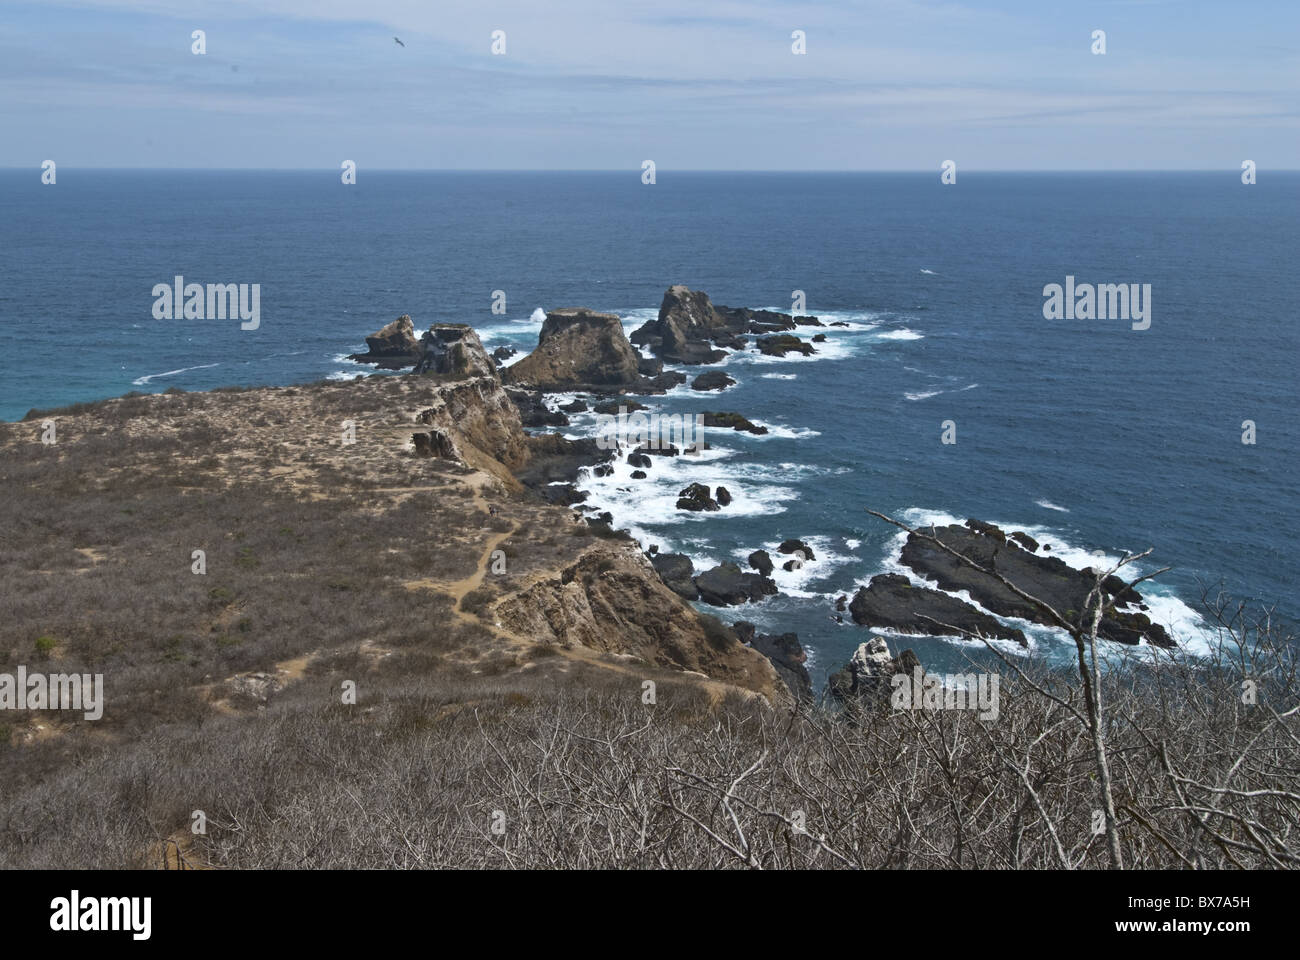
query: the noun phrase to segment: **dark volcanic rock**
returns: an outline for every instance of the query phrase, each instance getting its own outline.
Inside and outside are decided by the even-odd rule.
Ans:
[[[881,574],[872,578],[869,586],[859,589],[849,605],[852,620],[859,625],[890,629],[912,634],[961,636],[963,629],[987,637],[1014,641],[1024,646],[1028,644],[1021,630],[1007,626],[964,601],[925,587],[911,584],[906,577],[898,574]]]
[[[404,314],[366,338],[367,354],[350,354],[349,359],[376,365],[383,369],[401,369],[415,364],[421,355],[420,341],[415,337],[411,317]]]
[[[633,470],[630,476],[633,479],[645,479],[647,475],[644,470]]]
[[[762,653],[770,661],[797,701],[806,702],[813,700],[812,682],[805,665],[807,656],[798,639],[798,635],[792,632],[779,635],[764,635],[756,633],[756,625],[747,621],[739,621],[732,625],[741,641]]]
[[[491,355],[494,361],[499,363],[517,354],[517,349],[513,347],[503,345],[495,349]]]
[[[811,338],[813,343],[823,343],[827,341],[827,338],[825,334],[820,333],[815,335]]]
[[[722,371],[710,371],[696,377],[692,384],[692,389],[698,391],[721,390],[736,383],[734,379]]]
[[[720,507],[710,494],[710,490],[706,485],[699,483],[693,483],[679,492],[679,498],[676,503],[677,509],[695,511],[718,511]]]
[[[799,539],[787,539],[780,544],[777,551],[784,554],[793,554],[797,552],[801,552],[804,560],[809,561],[816,560],[815,555],[811,547],[803,541]]]
[[[680,449],[673,444],[669,444],[661,447],[639,446],[629,454],[629,463],[632,456],[676,456],[682,453]]]
[[[657,319],[648,322],[632,334],[631,342],[647,346],[656,356],[673,363],[692,364],[712,363],[726,356],[726,352],[716,348],[742,349],[747,343],[744,333],[769,334],[792,329],[800,325],[821,325],[815,317],[794,317],[776,312],[714,305],[705,292],[692,290],[682,285],[674,285],[666,291]]]
[[[1010,538],[1032,552],[1037,551],[1039,544],[1035,539],[1022,532],[1017,532],[1010,533]]]
[[[715,493],[715,497],[718,504],[723,507],[730,505],[733,500],[728,490],[723,486],[717,486]]]
[[[576,399],[567,404],[563,404],[559,405],[558,409],[566,413],[579,413],[588,411],[588,406],[582,399]]]
[[[1093,574],[1072,568],[1057,557],[1039,555],[1023,549],[1008,549],[1002,531],[974,520],[965,526],[948,525],[932,532],[945,545],[987,569],[994,569],[1023,591],[1047,603],[1068,620],[1077,623],[1083,618],[1087,597],[1096,579]],[[1034,606],[988,574],[973,569],[937,546],[911,533],[901,553],[901,562],[950,592],[966,591],[981,606],[1002,617],[1016,617],[1047,624],[1049,619]],[[1112,576],[1102,585],[1108,597],[1118,597],[1115,611],[1102,619],[1098,635],[1114,641],[1136,645],[1142,639],[1161,647],[1175,646],[1164,629],[1142,613],[1125,610],[1142,602],[1142,596]]]
[[[761,576],[769,577],[773,571],[774,565],[767,551],[760,549],[753,552],[747,558],[749,566],[758,571]]]
[[[813,346],[792,335],[786,334],[764,337],[757,340],[757,345],[762,354],[783,357],[790,352],[798,352],[806,356],[816,352]]]
[[[647,406],[634,399],[621,397],[614,400],[599,402],[592,408],[595,413],[606,415],[617,415],[621,412],[631,413],[649,409]]]
[[[774,595],[778,592],[776,584],[771,580],[758,574],[742,572],[736,563],[726,562],[695,577],[695,584],[699,591],[699,599],[712,605],[723,606],[759,600],[764,596]]]
[[[594,437],[571,441],[556,432],[528,437],[531,457],[526,467],[517,473],[517,478],[525,485],[535,489],[557,482],[571,483],[575,481],[583,467],[602,463],[612,458],[612,451],[600,450]]]
[[[700,291],[692,291],[681,285],[674,285],[666,291],[657,319],[646,323],[632,334],[631,341],[639,345],[647,345],[656,356],[669,362],[694,365],[714,362],[726,356],[726,352],[712,347],[709,342],[716,336],[730,337],[742,331],[730,327],[724,317],[714,308],[707,295]]]
[[[565,426],[570,422],[563,412],[552,410],[546,406],[541,392],[512,387],[507,387],[506,392],[519,411],[521,423],[524,427]]]
[[[627,456],[627,462],[629,466],[645,469],[651,468],[652,464],[651,458],[647,455],[642,453],[632,452]]]
[[[681,554],[655,554],[650,557],[651,564],[665,584],[677,594],[688,600],[696,600],[700,594],[693,581],[694,573],[693,564],[689,557]]]
[[[582,502],[587,498],[588,493],[577,490],[572,484],[562,483],[542,485],[536,488],[536,492],[545,502],[567,506]]]
[[[768,434],[768,428],[756,425],[740,414],[733,412],[706,412],[702,414],[705,427],[715,427],[726,428],[758,435]]]

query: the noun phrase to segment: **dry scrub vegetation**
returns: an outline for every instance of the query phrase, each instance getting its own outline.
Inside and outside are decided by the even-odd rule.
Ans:
[[[1192,668],[1162,655],[1098,674],[1090,699],[1077,675],[1031,662],[1003,675],[996,723],[963,711],[772,709],[763,699],[613,654],[507,642],[491,623],[492,599],[569,560],[585,541],[563,510],[488,492],[481,474],[456,464],[391,454],[409,423],[393,421],[394,405],[418,410],[421,387],[403,377],[369,383],[262,391],[254,408],[235,408],[219,394],[128,398],[59,415],[60,444],[42,448],[36,421],[0,426],[0,667],[104,673],[110,710],[95,724],[53,713],[0,717],[0,864],[10,867],[160,867],[166,842],[179,840],[191,865],[216,867],[1065,868],[1125,867],[1295,867],[1300,860],[1300,730],[1293,639],[1266,617],[1207,596],[1205,608],[1219,630],[1219,655]],[[1098,831],[1097,744],[1082,716],[1097,702],[1115,822]],[[509,576],[477,581],[484,552],[499,537]],[[354,418],[359,445],[340,455],[337,424]],[[192,548],[207,550],[207,576],[190,573]],[[207,835],[188,833],[192,811],[206,813]],[[357,683],[358,704],[340,702],[342,681]],[[655,703],[643,702],[644,680],[656,681]],[[1243,697],[1243,678],[1257,685],[1253,704]]]

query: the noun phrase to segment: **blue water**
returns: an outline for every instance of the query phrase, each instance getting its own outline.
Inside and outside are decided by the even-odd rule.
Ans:
[[[716,436],[714,459],[625,494],[608,483],[594,493],[645,540],[713,562],[794,536],[813,539],[819,561],[781,580],[787,595],[736,612],[770,629],[796,630],[812,653],[817,678],[845,660],[864,632],[830,620],[828,600],[889,566],[894,533],[862,512],[868,507],[913,519],[973,516],[1031,530],[1066,556],[1156,547],[1155,561],[1175,566],[1156,589],[1167,624],[1188,631],[1199,581],[1223,582],[1236,595],[1276,603],[1293,618],[1300,488],[1297,478],[1297,331],[1293,255],[1300,246],[1300,174],[1269,174],[1248,188],[1234,174],[964,174],[954,187],[929,174],[665,174],[649,187],[634,173],[367,173],[345,188],[335,172],[91,172],[60,168],[57,186],[42,186],[38,170],[0,171],[0,316],[7,343],[0,355],[0,416],[138,390],[300,382],[357,372],[342,356],[362,346],[363,336],[405,311],[418,325],[456,320],[480,327],[490,345],[536,343],[533,309],[580,305],[622,314],[630,328],[653,315],[670,282],[706,290],[716,303],[790,310],[792,290],[806,291],[808,313],[851,321],[814,360],[727,363],[739,384],[721,397],[678,391],[658,404],[665,411],[735,410],[777,429],[771,437]],[[262,327],[242,332],[237,321],[154,321],[152,287],[179,274],[194,282],[260,283]],[[1124,320],[1044,321],[1042,287],[1073,274],[1079,282],[1152,284],[1152,328],[1135,333]],[[661,509],[663,499],[694,477],[725,483],[738,496],[735,509],[700,519]],[[508,294],[506,317],[489,312],[495,289]],[[942,420],[956,421],[957,444],[940,444]],[[1258,444],[1241,444],[1244,419],[1257,422]],[[918,652],[938,655],[952,644],[917,641]]]

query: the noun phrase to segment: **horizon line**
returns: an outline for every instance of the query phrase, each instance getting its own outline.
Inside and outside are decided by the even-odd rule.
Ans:
[[[614,173],[640,176],[641,167],[603,168],[390,167],[362,167],[366,172],[375,173]],[[1231,172],[1240,173],[1242,167],[1178,168],[968,168],[959,168],[960,173],[1040,174],[1226,173]],[[215,167],[81,166],[71,165],[63,169],[93,172],[205,172],[312,173],[338,172],[338,167]],[[939,165],[933,168],[848,169],[704,168],[667,168],[669,173],[773,174],[930,174],[943,171]],[[33,165],[0,165],[0,172],[41,171],[40,163]],[[1300,167],[1266,167],[1268,173],[1300,173]]]

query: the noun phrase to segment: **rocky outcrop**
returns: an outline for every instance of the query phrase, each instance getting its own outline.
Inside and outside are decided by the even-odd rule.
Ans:
[[[1019,544],[1025,549],[1034,552],[1038,550],[1040,544],[1035,539],[1024,533],[1016,531],[1010,534],[1010,539]]]
[[[538,346],[534,351],[502,372],[506,382],[548,391],[577,389],[587,387],[632,387],[641,379],[638,356],[625,334],[620,320],[616,315],[595,312],[585,308],[563,308],[548,313],[539,335]]]
[[[720,509],[719,503],[712,497],[709,487],[701,483],[693,483],[679,492],[679,498],[676,503],[676,508],[680,510],[713,512]]]
[[[778,591],[774,581],[759,574],[742,572],[736,563],[725,562],[695,577],[695,584],[699,592],[699,600],[717,606],[726,606],[761,600],[765,596],[775,595]]]
[[[796,701],[810,703],[813,699],[812,681],[805,666],[807,656],[799,641],[797,634],[792,632],[776,635],[757,634],[755,625],[747,621],[739,621],[732,625],[742,642],[763,654],[771,661],[777,673],[786,684]]]
[[[783,541],[777,548],[779,553],[790,555],[796,554],[802,559],[808,561],[812,561],[816,559],[812,547],[802,540],[793,538]]]
[[[913,676],[913,670],[921,666],[912,649],[904,650],[897,658],[891,655],[886,641],[882,638],[874,636],[858,647],[846,667],[831,676],[827,688],[830,696],[856,708],[873,711],[883,709],[889,705],[895,675]]]
[[[702,413],[704,426],[728,429],[750,433],[756,435],[764,435],[768,433],[768,427],[756,425],[739,413],[731,412],[706,412]]]
[[[854,623],[859,625],[892,630],[910,634],[963,636],[965,631],[992,639],[1010,640],[1026,646],[1026,639],[1020,630],[1006,625],[962,600],[923,586],[914,585],[904,576],[897,574],[881,574],[872,578],[870,586],[859,588],[848,607]]]
[[[423,334],[420,342],[421,354],[412,372],[436,374],[453,379],[462,379],[472,377],[498,377],[496,364],[488,354],[476,332],[467,324],[435,324]]]
[[[529,437],[524,433],[518,410],[497,379],[493,376],[460,380],[439,384],[426,401],[430,405],[416,416],[420,423],[436,426],[456,437],[460,457],[476,467],[486,466],[462,441],[511,470],[522,469],[530,461]]]
[[[778,312],[714,305],[706,293],[692,290],[683,285],[674,285],[666,291],[656,320],[648,322],[632,334],[631,342],[646,346],[658,357],[669,362],[692,365],[712,363],[726,357],[726,349],[738,350],[746,345],[745,333],[765,335],[805,325],[821,325],[815,317],[794,317]]]
[[[688,556],[681,554],[655,554],[650,559],[651,564],[665,584],[675,593],[687,600],[696,600],[699,595],[698,590],[693,581],[694,573],[693,563]]]
[[[937,528],[932,533],[944,544],[988,570],[994,569],[1024,592],[1048,604],[1073,624],[1083,622],[1088,594],[1096,581],[1093,572],[1072,568],[1057,557],[1043,556],[1008,544],[1006,534],[995,526],[970,520],[965,526],[951,525]],[[900,557],[902,563],[951,592],[967,591],[974,601],[998,616],[1019,618],[1050,625],[1048,617],[993,576],[982,573],[916,534],[909,534]],[[1116,598],[1116,610],[1102,619],[1098,635],[1113,641],[1132,645],[1144,641],[1164,648],[1175,646],[1165,630],[1140,611],[1141,595],[1113,575],[1102,584],[1107,599]]]
[[[757,342],[758,349],[765,355],[784,357],[787,353],[794,352],[807,356],[816,352],[815,347],[795,336],[786,334],[760,338]]]
[[[526,427],[567,426],[570,421],[564,413],[558,410],[553,410],[546,405],[543,392],[514,387],[507,387],[506,392],[517,408],[522,424]]]
[[[736,383],[734,379],[722,371],[710,371],[696,377],[692,383],[691,388],[696,391],[702,391],[722,390]]]
[[[367,354],[351,354],[348,359],[376,365],[382,369],[402,369],[418,362],[421,354],[421,344],[415,336],[411,317],[404,314],[366,338]]]
[[[759,549],[753,552],[748,556],[747,561],[750,567],[757,571],[762,577],[769,577],[773,571],[774,567],[773,561],[767,551]]]
[[[527,466],[517,472],[518,479],[527,486],[537,489],[553,484],[574,482],[584,467],[598,465],[612,458],[615,452],[600,449],[595,438],[586,438],[570,440],[556,432],[528,437],[526,441],[529,453]]]

